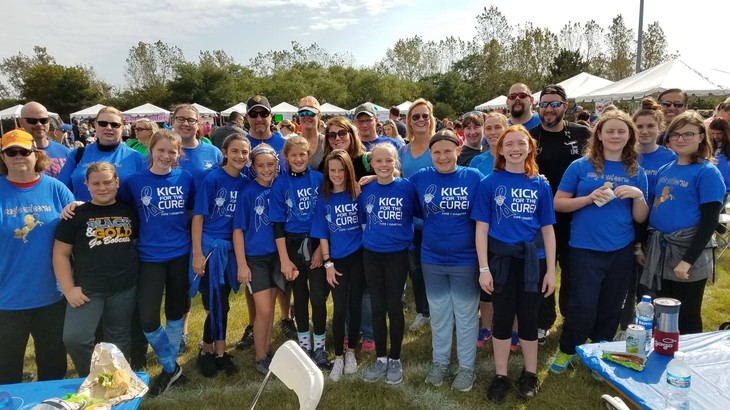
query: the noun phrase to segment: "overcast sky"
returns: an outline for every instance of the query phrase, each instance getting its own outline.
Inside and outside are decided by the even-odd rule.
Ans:
[[[622,13],[627,25],[635,31],[638,27],[639,0],[581,1],[576,2],[533,0],[512,1],[440,0],[189,0],[132,0],[118,1],[58,0],[4,0],[2,5],[3,23],[0,27],[0,58],[23,52],[30,55],[34,45],[45,46],[61,65],[91,65],[101,78],[117,86],[124,86],[123,72],[129,49],[140,41],[152,43],[158,40],[180,47],[187,59],[196,61],[200,50],[223,49],[238,62],[245,65],[259,52],[288,49],[292,40],[307,46],[315,42],[331,53],[350,51],[359,65],[369,65],[383,58],[385,51],[399,39],[419,35],[426,40],[438,40],[452,35],[469,41],[475,34],[476,16],[486,7],[496,5],[512,25],[529,21],[537,26],[550,28],[555,34],[568,21],[583,22],[593,19],[606,29],[613,17]],[[670,52],[678,51],[687,63],[730,71],[730,53],[726,52],[727,23],[730,18],[730,2],[717,0],[699,2],[655,0],[645,0],[644,26],[658,20],[667,37]]]

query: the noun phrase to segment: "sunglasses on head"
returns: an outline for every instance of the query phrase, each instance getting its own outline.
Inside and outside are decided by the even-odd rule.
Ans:
[[[531,95],[524,92],[521,92],[517,93],[513,93],[509,94],[507,98],[510,100],[522,99],[530,97],[530,96]]]
[[[673,106],[676,108],[683,108],[685,105],[685,103],[680,101],[673,101],[675,102],[669,101],[661,101],[660,103],[663,107],[668,108],[672,106]]]
[[[19,154],[24,157],[28,157],[32,152],[31,150],[23,149],[14,149],[10,148],[12,149],[7,149],[2,152],[9,157],[14,157],[18,155]]]
[[[117,129],[121,127],[122,124],[117,122],[101,121],[97,121],[96,123],[99,127],[104,128],[108,127],[106,126],[110,126],[114,129]]]
[[[418,121],[422,119],[425,120],[429,120],[430,118],[430,114],[420,114],[416,113],[411,115],[411,119],[415,121]]]
[[[315,117],[316,115],[317,114],[312,111],[308,110],[302,110],[298,112],[298,115],[301,119],[301,117]]]
[[[540,108],[546,108],[549,106],[555,109],[559,108],[560,107],[567,102],[563,101],[553,101],[551,102],[540,102],[539,105]]]
[[[34,125],[40,122],[40,123],[44,125],[48,123],[49,122],[49,118],[48,117],[44,117],[42,118],[22,118],[29,124]]]
[[[248,114],[249,117],[254,119],[260,117],[264,118],[268,117],[270,113],[267,111],[264,110],[260,111],[250,111]]]
[[[347,137],[349,133],[347,129],[342,129],[336,132],[327,132],[325,135],[328,140],[334,140],[338,137],[343,138],[343,139]]]

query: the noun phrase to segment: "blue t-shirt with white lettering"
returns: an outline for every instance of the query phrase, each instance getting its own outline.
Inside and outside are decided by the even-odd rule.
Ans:
[[[389,143],[393,145],[396,149],[400,149],[403,145],[393,138],[381,135],[377,135],[375,140],[369,141],[361,141],[367,152],[371,151],[374,145],[382,143]]]
[[[410,179],[417,193],[423,218],[423,239],[421,249],[421,259],[423,263],[440,265],[463,266],[478,265],[475,243],[475,224],[471,217],[472,210],[476,202],[482,173],[473,168],[458,166],[454,172],[445,174],[439,173],[435,167],[429,167],[416,172]]]
[[[274,233],[273,226],[269,217],[270,213],[270,198],[271,188],[260,185],[255,179],[250,183],[246,184],[239,195],[239,203],[234,216],[233,225],[233,229],[242,229],[244,236],[245,252],[247,256],[264,256],[277,252]]]
[[[672,151],[663,146],[658,146],[658,149],[651,153],[642,153],[639,157],[639,165],[644,169],[647,176],[648,187],[650,188],[655,185],[656,177],[659,168],[677,159],[676,154]],[[650,189],[649,195],[649,199],[652,200],[653,196]]]
[[[650,226],[665,234],[698,225],[700,220],[700,205],[712,202],[723,202],[725,191],[725,185],[718,169],[708,161],[684,165],[680,165],[675,160],[659,169],[657,180],[654,190],[655,198],[652,205],[649,221]]]
[[[726,187],[726,192],[730,192],[730,165],[728,162],[728,158],[724,154],[720,154],[716,156],[717,165],[716,165],[722,176]]]
[[[362,221],[360,217],[358,201],[352,199],[349,192],[345,191],[331,194],[330,198],[320,197],[317,203],[315,215],[311,230],[311,237],[329,240],[330,257],[337,259],[343,258],[358,250],[362,245]]]
[[[490,151],[487,151],[474,157],[471,161],[469,165],[470,168],[474,168],[480,171],[482,175],[486,176],[494,172],[494,157]]]
[[[530,178],[524,173],[513,173],[503,170],[494,172],[487,176],[481,181],[477,200],[472,213],[472,219],[489,224],[489,230],[488,235],[502,242],[512,245],[516,245],[533,240],[543,226],[555,224],[555,215],[553,205],[553,196],[549,183],[538,176]],[[539,258],[545,258],[543,247],[539,251]]]
[[[118,196],[119,200],[134,206],[138,212],[140,224],[140,233],[137,243],[138,254],[142,262],[159,263],[169,261],[190,253],[191,240],[189,219],[186,210],[191,209],[195,195],[195,185],[192,177],[189,172],[176,168],[166,175],[157,175],[148,170],[140,172],[129,177],[121,187]]]
[[[271,209],[270,218],[272,222],[285,222],[285,231],[289,233],[309,233],[310,231],[319,194],[319,190],[322,184],[323,176],[320,172],[308,169],[303,175],[293,176],[289,174],[284,174],[276,178],[272,185],[270,208]]]
[[[629,198],[625,199],[615,198],[601,207],[592,203],[574,212],[571,225],[571,239],[569,243],[571,247],[601,251],[613,251],[621,249],[631,243],[635,238],[632,212],[633,200]],[[609,186],[614,189],[622,185],[630,185],[640,189],[648,203],[647,195],[648,191],[646,174],[640,166],[636,175],[628,176],[623,162],[605,160],[603,173],[599,176],[589,158],[584,157],[573,161],[564,174],[558,189],[577,197],[588,196],[596,189],[602,186]]]
[[[64,166],[70,152],[70,150],[65,146],[54,141],[48,140],[48,146],[39,149],[44,151],[48,157],[50,162],[49,167],[42,172],[49,176],[56,178]]]
[[[218,167],[209,172],[205,177],[200,187],[195,186],[197,193],[194,208],[194,215],[203,215],[203,233],[214,239],[223,239],[230,240],[232,236],[233,217],[236,211],[238,194],[250,180],[241,174],[234,177],[228,174],[223,167]]]
[[[420,216],[420,208],[413,184],[405,179],[395,178],[393,182],[382,186],[377,180],[364,186],[358,200],[358,205],[365,227],[363,234],[363,247],[371,251],[386,253],[402,251],[409,247],[413,239],[413,218]]]
[[[180,168],[189,172],[197,185],[200,185],[208,172],[215,168],[219,167],[223,159],[223,155],[218,148],[211,144],[198,141],[198,145],[194,148],[187,148],[183,147],[184,156],[180,160]]]

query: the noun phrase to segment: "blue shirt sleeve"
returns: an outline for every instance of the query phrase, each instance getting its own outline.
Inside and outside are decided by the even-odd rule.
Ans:
[[[558,190],[568,193],[573,194],[574,197],[577,192],[577,187],[579,182],[580,176],[580,171],[582,158],[576,160],[572,162],[565,172],[561,180],[559,185]]]

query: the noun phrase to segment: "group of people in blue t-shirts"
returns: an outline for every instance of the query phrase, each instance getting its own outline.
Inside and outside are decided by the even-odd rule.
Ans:
[[[680,332],[702,332],[701,306],[705,283],[713,268],[711,238],[727,190],[720,171],[713,164],[713,148],[701,117],[690,110],[675,117],[661,136],[663,120],[659,103],[647,98],[633,117],[617,109],[601,115],[581,155],[564,170],[555,193],[538,168],[538,157],[548,143],[521,125],[508,125],[505,117],[494,113],[475,120],[490,144],[465,167],[456,165],[463,148],[459,136],[448,130],[436,132],[432,103],[420,98],[410,106],[406,119],[408,144],[376,143],[366,152],[355,125],[345,117],[330,118],[316,151],[306,137],[294,135],[273,145],[237,133],[226,137],[220,149],[195,139],[200,114],[192,105],[178,105],[171,116],[172,130],[158,130],[150,138],[147,157],[121,143],[122,115],[113,107],[102,108],[96,119],[97,143],[71,151],[57,180],[42,174],[49,161],[26,131],[15,130],[3,135],[0,168],[0,245],[15,257],[3,259],[0,274],[0,342],[0,384],[20,381],[27,335],[34,336],[39,380],[64,377],[68,351],[79,375],[87,376],[95,340],[114,342],[127,357],[134,355],[134,320],[163,367],[150,392],[157,396],[184,377],[178,360],[192,299],[199,291],[206,315],[197,365],[204,376],[238,373],[226,344],[231,292],[245,292],[252,330],[256,371],[267,374],[271,358],[276,297],[291,288],[298,343],[318,365],[328,368],[332,382],[360,371],[355,353],[366,313],[371,317],[376,357],[362,372],[363,381],[396,384],[404,379],[401,355],[405,326],[402,297],[416,240],[431,323],[432,362],[424,382],[439,387],[450,377],[453,390],[468,391],[473,387],[480,327],[491,333],[495,370],[486,397],[501,404],[510,385],[507,370],[513,335],[518,337],[525,365],[517,380],[517,394],[528,399],[537,393],[538,313],[545,299],[556,291],[556,214],[570,214],[570,295],[558,352],[549,369],[561,374],[574,358],[576,347],[588,340],[613,340],[627,292],[632,287],[681,300]],[[330,362],[326,347],[327,299],[332,292],[334,360]],[[258,99],[256,118],[270,117],[270,109]],[[457,364],[455,374],[449,375],[454,333]],[[305,116],[316,117],[318,104],[307,103]],[[552,100],[564,101],[564,92],[542,92]],[[322,152],[318,167],[312,166],[312,152]],[[559,103],[547,103],[542,110],[560,110]],[[362,305],[365,288],[370,305]]]

